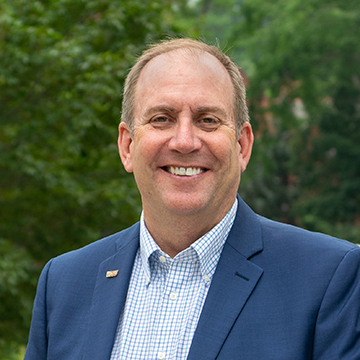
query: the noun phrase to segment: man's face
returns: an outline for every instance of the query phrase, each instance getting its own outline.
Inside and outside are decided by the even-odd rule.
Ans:
[[[181,50],[177,50],[158,56],[151,60],[141,72],[135,93],[134,132],[133,138],[124,122],[120,126],[119,145],[121,157],[126,170],[133,173],[141,195],[145,217],[150,213],[152,217],[172,214],[200,214],[222,218],[234,202],[240,180],[240,175],[245,169],[251,153],[252,139],[251,127],[248,123],[243,126],[239,140],[237,140],[233,115],[233,89],[231,80],[226,70],[216,58],[206,53],[200,53],[195,56]]]

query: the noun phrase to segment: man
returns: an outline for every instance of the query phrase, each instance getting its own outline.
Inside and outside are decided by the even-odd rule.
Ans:
[[[253,136],[247,113],[244,87],[239,70],[233,62],[216,48],[188,39],[178,39],[162,43],[146,51],[131,70],[125,84],[122,120],[119,127],[119,153],[125,169],[133,173],[141,195],[143,210],[140,223],[124,231],[52,260],[45,267],[40,277],[25,360],[57,359],[61,360],[152,359],[335,360],[360,360],[360,249],[348,242],[271,221],[253,213],[237,194],[241,173],[245,170],[251,154]]]

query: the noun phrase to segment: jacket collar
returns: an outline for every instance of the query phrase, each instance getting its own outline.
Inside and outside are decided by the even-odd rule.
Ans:
[[[225,245],[215,273],[203,308],[188,356],[188,360],[193,360],[201,358],[206,354],[207,359],[215,359],[218,355],[230,331],[257,284],[263,272],[261,268],[250,261],[251,257],[263,250],[263,244],[260,224],[255,213],[238,196],[239,204],[236,218]]]
[[[112,349],[120,316],[126,297],[134,261],[139,245],[139,224],[137,223],[130,228],[117,234],[116,244],[117,252],[112,256],[103,261],[99,266],[96,283],[93,294],[93,298],[89,316],[90,318],[86,331],[88,336],[84,345],[83,358],[87,360],[109,359],[111,354]],[[116,276],[107,277],[107,271],[115,271]]]

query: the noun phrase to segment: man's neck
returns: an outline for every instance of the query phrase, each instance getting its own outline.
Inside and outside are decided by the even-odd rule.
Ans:
[[[202,214],[173,214],[169,212],[166,212],[160,215],[159,212],[149,212],[144,207],[144,218],[147,229],[160,248],[171,257],[173,258],[179,253],[187,248],[198,239],[202,237],[222,220],[233,205],[233,202],[231,204],[218,210],[215,214],[204,213]],[[154,213],[158,215],[154,217],[150,215]]]

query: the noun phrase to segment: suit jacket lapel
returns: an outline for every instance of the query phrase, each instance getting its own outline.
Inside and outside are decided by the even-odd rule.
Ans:
[[[261,251],[263,247],[261,236],[261,228],[256,216],[238,196],[239,205],[237,215],[234,224],[226,242],[209,290],[199,321],[188,356],[188,360],[203,358],[205,353],[207,359],[215,359],[217,356],[233,325],[251,294],[262,274],[263,270],[247,259]]]
[[[118,252],[111,257],[102,262],[99,267],[96,283],[93,295],[92,305],[90,310],[88,327],[85,330],[88,334],[86,342],[84,345],[84,354],[83,359],[90,360],[109,359],[111,353],[117,327],[120,315],[125,302],[130,278],[136,253],[139,246],[139,227],[137,223],[136,225],[125,231],[117,242],[121,244]],[[106,275],[108,271],[114,271],[118,270],[117,276],[107,277]]]

